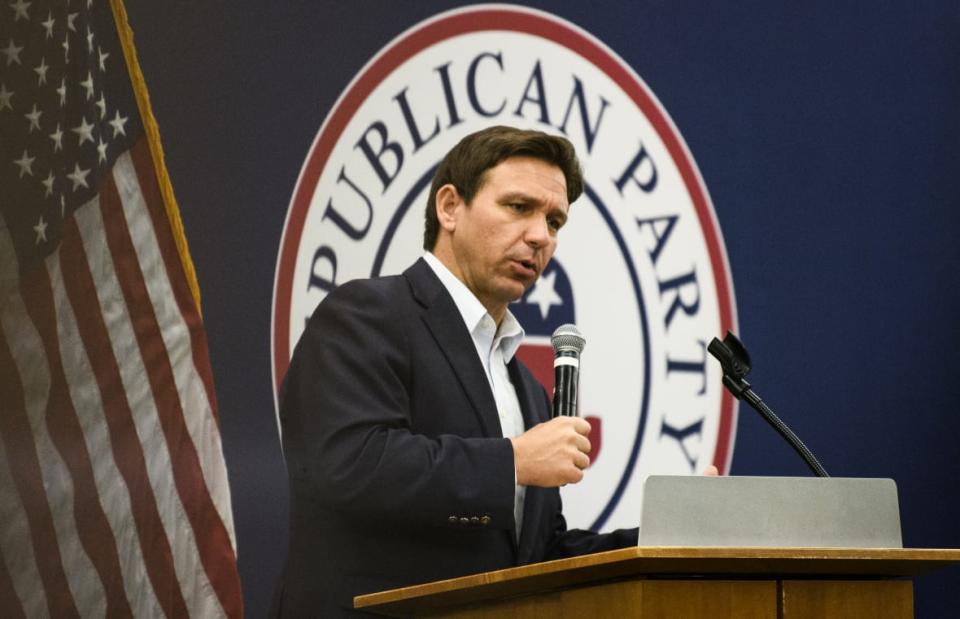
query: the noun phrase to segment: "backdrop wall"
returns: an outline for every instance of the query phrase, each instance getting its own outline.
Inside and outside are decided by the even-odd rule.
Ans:
[[[893,477],[899,484],[905,546],[959,547],[960,337],[960,215],[960,10],[954,2],[836,4],[832,3],[564,2],[528,2],[577,24],[605,42],[648,83],[675,121],[701,169],[724,234],[736,292],[740,331],[754,358],[753,384],[836,476]],[[218,394],[248,616],[264,616],[286,552],[286,473],[278,443],[270,371],[271,298],[278,247],[291,192],[313,137],[339,94],[370,57],[404,29],[459,2],[169,2],[160,4],[130,0],[127,6],[199,278]],[[731,473],[805,476],[805,467],[762,421],[744,407],[740,415]],[[952,569],[917,581],[917,616],[947,616],[960,573]]]

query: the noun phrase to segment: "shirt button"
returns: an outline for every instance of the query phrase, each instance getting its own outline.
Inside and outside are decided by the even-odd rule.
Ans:
[[[457,524],[459,519],[455,516],[452,515],[448,517],[448,523],[453,524]]]
[[[461,517],[459,520],[461,525],[465,525],[465,526],[470,524],[470,522],[469,518],[465,517]]]
[[[491,518],[486,515],[480,518],[480,524],[484,526],[488,525],[491,521]]]
[[[475,526],[480,524],[480,518],[476,516],[470,517],[470,521],[471,525]]]

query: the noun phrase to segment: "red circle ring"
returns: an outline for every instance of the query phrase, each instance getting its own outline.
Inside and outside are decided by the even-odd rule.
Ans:
[[[695,207],[713,268],[720,313],[721,335],[728,330],[736,331],[736,310],[728,262],[720,230],[705,185],[689,151],[663,107],[637,74],[617,55],[589,33],[548,13],[520,7],[509,7],[497,5],[454,10],[440,14],[412,27],[391,42],[361,70],[334,105],[315,139],[298,179],[284,226],[275,278],[272,334],[272,362],[275,403],[280,385],[288,367],[290,358],[289,335],[293,272],[304,224],[315,187],[334,147],[355,111],[381,81],[405,61],[433,44],[462,34],[486,31],[510,31],[534,35],[564,46],[581,55],[609,76],[634,102],[652,125],[676,164]],[[723,474],[729,469],[736,420],[734,398],[724,389],[714,463]]]

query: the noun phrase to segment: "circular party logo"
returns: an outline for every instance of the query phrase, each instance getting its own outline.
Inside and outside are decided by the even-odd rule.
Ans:
[[[706,189],[692,157],[665,110],[641,78],[600,41],[574,25],[548,13],[513,6],[485,5],[447,12],[415,25],[386,46],[362,69],[339,98],[315,138],[295,187],[280,246],[275,285],[272,332],[273,378],[276,395],[294,347],[316,305],[335,287],[351,279],[400,273],[422,254],[422,219],[432,176],[442,157],[465,135],[497,123],[564,135],[575,145],[584,169],[585,194],[572,205],[552,264],[511,309],[528,333],[518,355],[551,392],[553,379],[549,334],[561,323],[575,322],[588,341],[581,360],[579,411],[592,424],[593,462],[584,482],[561,489],[569,525],[601,529],[637,525],[643,476],[650,474],[696,474],[712,463],[725,472],[731,459],[736,422],[736,403],[722,388],[718,366],[708,362],[706,347],[711,338],[736,328],[735,300],[721,233]]]

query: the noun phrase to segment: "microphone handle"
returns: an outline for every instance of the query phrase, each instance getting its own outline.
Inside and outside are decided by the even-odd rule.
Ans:
[[[578,359],[575,364],[571,363],[555,363],[555,375],[553,405],[553,416],[577,416],[577,408]],[[571,357],[558,357],[557,361],[569,359]]]

